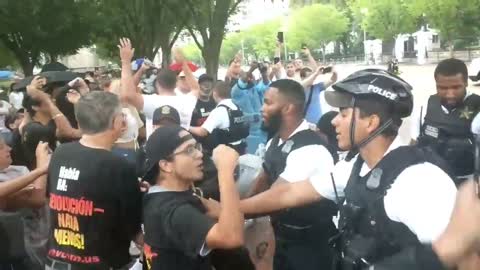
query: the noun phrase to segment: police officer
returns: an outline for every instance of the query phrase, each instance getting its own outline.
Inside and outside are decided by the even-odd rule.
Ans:
[[[228,83],[222,82],[218,82],[213,89],[213,99],[217,102],[217,106],[210,114],[201,127],[191,127],[190,131],[193,135],[204,138],[204,144],[210,151],[220,144],[224,144],[228,145],[237,151],[241,155],[245,154],[246,146],[246,138],[249,134],[249,126],[242,112],[237,105],[235,105],[230,97],[230,93],[231,89]]]
[[[332,106],[340,108],[340,112],[332,121],[336,131],[339,149],[351,151],[346,160],[338,162],[331,175],[317,174],[304,181],[275,186],[263,193],[241,202],[241,209],[246,214],[255,214],[285,209],[325,199],[333,200],[343,205],[340,210],[339,234],[336,238],[335,245],[338,256],[336,261],[337,269],[347,270],[368,267],[409,247],[424,243],[431,243],[443,232],[448,223],[455,199],[456,189],[451,177],[445,172],[445,163],[430,150],[412,146],[403,146],[396,137],[403,118],[410,115],[413,105],[410,85],[398,77],[383,70],[363,70],[355,73],[333,86],[334,90],[326,92],[326,100]],[[360,154],[352,158],[356,152]]]
[[[326,144],[309,126],[303,115],[305,104],[305,94],[302,86],[294,80],[282,79],[272,83],[269,89],[265,94],[264,103],[262,110],[264,126],[268,132],[275,135],[267,144],[267,149],[262,171],[254,183],[250,195],[258,193],[275,186],[281,186],[299,179],[305,179],[317,174],[323,174],[328,175],[334,164],[332,155],[327,149]],[[275,235],[276,246],[273,265],[275,270],[286,269],[302,270],[315,269],[327,269],[331,266],[332,254],[327,241],[337,232],[332,220],[337,211],[335,205],[331,202],[326,201],[311,204],[304,207],[295,208],[270,215]],[[271,212],[266,211],[259,214],[270,214]]]
[[[464,62],[454,58],[441,61],[436,68],[434,75],[436,81],[437,93],[429,97],[428,103],[418,108],[412,119],[411,137],[421,146],[429,146],[447,161],[453,172],[456,177],[456,183],[459,184],[469,175],[473,173],[474,150],[473,143],[473,135],[470,130],[472,120],[480,109],[480,96],[471,93],[467,90],[468,82],[468,73],[467,68]]]

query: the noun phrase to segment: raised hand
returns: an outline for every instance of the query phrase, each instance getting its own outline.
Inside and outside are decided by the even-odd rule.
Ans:
[[[81,96],[79,92],[73,89],[70,89],[67,94],[66,97],[67,99],[70,103],[75,104],[80,100]]]
[[[219,145],[214,149],[213,153],[212,158],[219,172],[224,171],[233,173],[236,167],[238,162],[239,154],[232,148],[225,145]]]
[[[29,92],[37,90],[41,91],[43,87],[47,84],[47,81],[45,77],[37,76],[35,76],[32,80],[30,84],[26,87],[28,93]]]
[[[51,156],[51,151],[49,147],[48,143],[40,141],[36,149],[36,156],[37,168],[43,170],[41,171],[46,173],[48,170],[48,168]]]
[[[126,38],[122,38],[120,39],[120,43],[117,47],[119,48],[120,57],[122,62],[126,62],[130,63],[131,62],[134,55],[135,50],[132,46],[130,39]]]

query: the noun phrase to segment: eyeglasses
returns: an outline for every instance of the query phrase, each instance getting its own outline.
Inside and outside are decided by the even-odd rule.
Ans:
[[[203,150],[202,144],[197,142],[198,143],[188,145],[187,148],[181,151],[174,153],[169,156],[169,158],[173,158],[174,156],[182,154],[185,154],[189,156],[194,157],[196,151],[202,152]]]

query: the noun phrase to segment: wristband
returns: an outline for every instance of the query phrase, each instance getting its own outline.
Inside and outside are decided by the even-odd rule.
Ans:
[[[59,113],[55,115],[52,117],[53,120],[59,117],[63,116],[63,114],[61,113]]]

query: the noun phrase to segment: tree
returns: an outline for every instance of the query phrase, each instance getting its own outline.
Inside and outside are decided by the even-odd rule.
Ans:
[[[101,17],[104,18],[102,30],[97,33],[97,43],[101,49],[99,51],[107,53],[106,58],[114,59],[118,59],[116,46],[120,37],[129,37],[134,45],[136,57],[146,57],[152,60],[161,48],[163,55],[163,66],[168,65],[170,58],[170,54],[172,47],[177,39],[186,21],[183,21],[184,16],[180,16],[172,11],[179,11],[179,1],[171,0],[135,0],[129,1],[107,0],[102,0],[100,6]]]
[[[203,65],[204,63],[204,61],[202,57],[201,52],[197,46],[193,43],[190,44],[182,48],[182,50],[185,56],[188,60],[193,62],[199,65]]]
[[[0,41],[14,56],[16,60],[22,68],[25,75],[32,75],[34,66],[38,64],[42,54],[48,55],[50,60],[54,60],[59,56],[76,52],[76,50],[91,43],[91,36],[93,25],[95,25],[95,19],[91,10],[95,10],[94,6],[95,2],[91,0],[38,0],[34,1],[22,0],[5,0],[0,2]]]
[[[185,26],[189,32],[200,50],[205,61],[207,73],[216,79],[218,69],[220,52],[225,34],[226,27],[229,17],[237,11],[238,5],[244,0],[201,0],[203,1],[186,0],[186,3],[183,8],[188,10],[188,15],[187,16],[191,18],[193,23]]]
[[[480,0],[408,0],[410,12],[418,16],[425,15],[427,21],[431,23],[433,27],[439,30],[443,39],[448,42],[451,56],[453,56],[454,43],[455,39],[467,36],[474,36],[479,33],[480,9]]]
[[[348,29],[349,22],[347,17],[341,12],[331,5],[317,4],[302,8],[294,12],[290,23],[287,41],[289,47],[300,48],[304,43],[311,48],[318,46],[323,49],[323,61],[325,61],[325,48],[327,44],[340,38]]]
[[[0,69],[8,66],[17,67],[18,67],[18,64],[12,52],[6,48],[4,46],[1,42],[0,44]]]
[[[351,2],[351,7],[355,17],[360,21],[363,29],[367,31],[370,35],[387,42],[393,41],[397,35],[404,33],[410,33],[415,31],[417,27],[417,16],[411,13],[407,4],[405,1],[393,0],[385,0],[367,1],[357,0]]]
[[[240,33],[232,33],[227,35],[223,43],[221,48],[219,62],[225,65],[228,65],[229,61],[240,51],[242,50],[242,45],[243,35]],[[249,49],[244,45],[245,53],[250,53]]]

